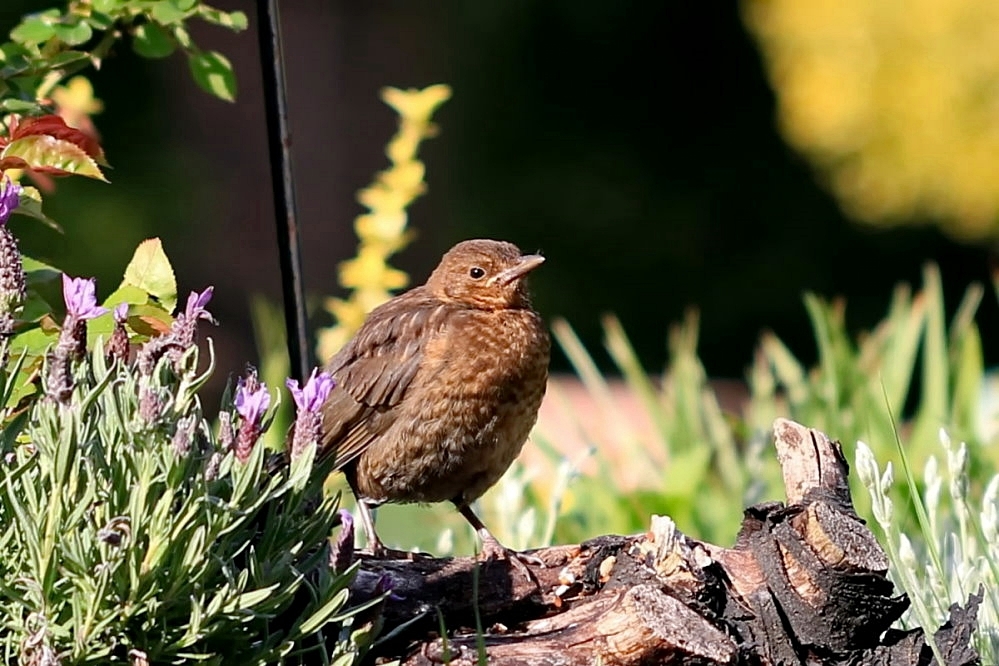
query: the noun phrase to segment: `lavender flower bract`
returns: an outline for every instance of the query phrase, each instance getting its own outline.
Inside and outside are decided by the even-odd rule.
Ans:
[[[201,292],[191,292],[188,297],[185,310],[179,313],[172,324],[169,333],[150,340],[142,348],[137,358],[140,371],[144,374],[151,374],[159,359],[166,355],[176,367],[183,353],[196,343],[198,320],[205,320],[217,325],[216,319],[205,309],[213,294],[213,287],[209,286]]]
[[[197,323],[200,319],[218,325],[212,314],[207,311],[206,307],[213,295],[214,288],[210,286],[201,292],[190,292],[184,312],[178,315],[171,329],[171,333],[175,335],[181,346],[185,348],[192,346],[195,341],[197,330]]]
[[[86,350],[86,321],[107,313],[107,309],[97,305],[95,279],[71,278],[63,273],[63,292],[67,313],[62,325],[58,342],[49,358],[49,368],[47,392],[49,396],[61,403],[67,402],[72,392],[73,384],[71,373],[71,363],[83,357]]]
[[[11,214],[19,206],[20,200],[20,196],[23,190],[21,186],[5,175],[0,182],[0,225],[5,225]]]
[[[7,337],[13,334],[17,312],[23,304],[25,297],[25,277],[22,261],[16,239],[5,226],[12,212],[19,204],[19,197],[22,187],[5,176],[0,183],[0,336]]]
[[[262,431],[262,419],[270,404],[271,397],[265,385],[257,379],[255,370],[250,369],[246,378],[241,378],[237,386],[234,401],[236,409],[242,420],[237,435],[235,445],[235,456],[241,463],[246,463]]]
[[[311,443],[318,443],[320,434],[322,417],[320,411],[322,407],[335,385],[333,378],[327,373],[314,369],[304,387],[300,388],[298,380],[289,379],[285,382],[291,392],[297,407],[297,413],[292,441],[291,454],[292,461],[304,451],[306,446]]]
[[[126,321],[129,307],[128,303],[123,302],[116,306],[113,311],[114,327],[106,349],[106,356],[109,362],[116,359],[123,362],[127,360],[129,351],[129,341],[127,332],[124,326]]]
[[[329,561],[329,565],[335,573],[340,574],[346,571],[354,562],[354,542],[355,538],[354,521],[352,514],[348,510],[340,508],[338,512],[341,526],[340,531],[335,541],[331,546]]]

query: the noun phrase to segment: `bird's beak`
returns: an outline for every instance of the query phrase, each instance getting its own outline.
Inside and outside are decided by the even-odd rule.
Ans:
[[[521,256],[517,264],[496,274],[490,282],[505,285],[509,284],[521,278],[545,262],[545,257],[536,254]]]

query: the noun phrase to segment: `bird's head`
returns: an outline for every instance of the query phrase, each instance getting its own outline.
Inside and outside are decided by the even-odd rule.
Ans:
[[[526,279],[528,273],[542,264],[545,258],[540,255],[525,255],[512,243],[492,240],[476,239],[461,242],[450,249],[427,281],[427,288],[436,298],[459,302],[473,307],[492,310],[526,307],[530,305]]]

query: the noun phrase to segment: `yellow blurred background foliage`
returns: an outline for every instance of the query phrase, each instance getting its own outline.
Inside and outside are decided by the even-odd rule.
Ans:
[[[759,43],[768,75],[777,96],[779,129],[787,141],[816,165],[847,214],[877,226],[933,220],[951,235],[968,240],[994,238],[999,230],[999,3],[989,0],[912,0],[906,3],[859,0],[746,0],[742,6],[744,21]]]

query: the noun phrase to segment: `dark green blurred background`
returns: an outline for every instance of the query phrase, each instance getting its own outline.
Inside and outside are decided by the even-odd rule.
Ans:
[[[774,102],[755,47],[739,19],[738,3],[556,1],[552,0],[384,1],[289,0],[282,3],[296,174],[307,286],[314,294],[336,294],[334,266],[354,253],[353,218],[362,210],[353,197],[386,162],[383,151],[396,117],[377,97],[381,86],[418,87],[444,81],[455,94],[436,116],[443,133],[424,147],[430,192],[413,207],[411,221],[420,238],[396,263],[421,282],[444,250],[459,239],[478,236],[504,238],[550,257],[533,282],[540,311],[567,317],[592,349],[600,347],[599,314],[617,312],[649,368],[664,363],[666,328],[693,304],[702,310],[702,354],[712,376],[741,376],[761,330],[772,328],[803,358],[812,359],[814,345],[800,296],[806,290],[848,298],[848,317],[856,329],[868,327],[885,313],[892,287],[899,280],[918,281],[921,265],[930,259],[941,264],[950,307],[954,307],[968,282],[989,280],[990,249],[956,244],[926,225],[881,232],[848,221],[805,162],[787,148],[775,130]],[[236,67],[240,89],[235,106],[215,100],[194,87],[181,55],[154,63],[132,56],[126,42],[92,79],[107,110],[96,119],[110,163],[112,185],[64,179],[46,207],[66,229],[62,236],[19,218],[15,225],[25,251],[79,274],[98,274],[101,294],[113,289],[134,246],[147,236],[162,236],[184,291],[214,283],[221,370],[234,371],[255,357],[247,304],[250,293],[280,294],[256,36],[198,26],[196,42],[229,55]],[[0,23],[5,33],[22,13],[51,6],[47,0],[3,0]],[[986,340],[994,338],[998,321],[995,299],[986,299],[980,318]],[[224,0],[218,7],[245,10],[256,27],[252,2]]]

